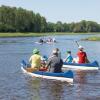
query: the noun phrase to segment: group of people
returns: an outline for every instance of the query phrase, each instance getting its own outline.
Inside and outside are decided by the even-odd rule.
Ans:
[[[49,38],[45,40],[42,38],[39,39],[39,43],[43,43],[50,42],[51,43],[52,42],[56,42],[56,39],[54,38],[50,38],[49,36]]]
[[[75,58],[72,57],[71,52],[72,51],[67,51],[67,56],[64,60],[65,62],[72,63],[80,63],[78,64],[85,63],[89,63],[89,60],[88,60],[86,52],[84,52],[84,48],[81,46],[79,46],[78,49],[79,49],[77,53],[77,57]]]
[[[61,53],[59,49],[58,48],[54,48],[56,49],[53,49],[51,56],[48,58],[45,56],[41,57],[40,53],[38,49],[34,49],[33,51],[33,55],[30,57],[29,61],[31,64],[31,68],[27,68],[27,71],[31,72],[35,71],[40,70],[43,68],[45,68],[47,70],[48,68],[48,71],[56,73],[62,72],[63,60],[61,58]],[[77,58],[75,59],[72,57],[71,52],[72,51],[67,51],[67,56],[64,60],[64,62],[73,63],[79,63],[79,64],[83,63],[87,63],[87,55],[85,51],[84,53],[84,48],[81,46],[79,46],[79,50],[77,54]]]

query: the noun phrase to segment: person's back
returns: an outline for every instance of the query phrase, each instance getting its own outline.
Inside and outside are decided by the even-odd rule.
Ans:
[[[73,58],[71,54],[71,51],[67,51],[67,57],[65,58],[65,62],[70,63],[74,62],[73,61]]]
[[[41,56],[37,54],[35,54],[30,57],[31,65],[32,68],[39,68],[41,65]]]
[[[87,57],[86,52],[83,51],[83,46],[82,48],[80,45],[79,50],[77,54],[78,58],[78,63],[86,63],[86,61]]]
[[[39,55],[39,51],[36,49],[33,50],[33,54],[30,58],[29,61],[31,64],[31,68],[34,68],[39,69],[41,65],[41,56]]]
[[[68,55],[67,57],[67,61],[68,63],[72,63],[73,59],[71,55]]]
[[[78,57],[78,61],[79,59],[78,63],[85,63],[86,61],[86,53],[82,51],[81,53],[80,51],[77,53]]]
[[[50,68],[50,70],[48,71],[53,72],[57,73],[62,72],[62,68],[61,70],[63,63],[62,59],[58,57],[58,53],[55,52],[57,51],[53,52],[53,55],[49,58],[47,63],[47,67],[50,66],[49,70]]]
[[[34,49],[33,51],[33,55],[30,57],[29,61],[31,65],[31,66],[26,68],[27,71],[29,72],[38,71],[40,69],[41,65],[41,57],[39,53],[39,50],[38,49]]]

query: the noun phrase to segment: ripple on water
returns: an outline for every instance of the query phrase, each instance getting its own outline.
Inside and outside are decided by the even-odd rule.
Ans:
[[[76,56],[77,48],[76,44],[73,42],[76,40],[85,37],[85,35],[79,35],[79,37],[74,35],[75,36],[66,35],[68,36],[56,36],[58,43],[53,45],[38,45],[33,43],[38,40],[38,36],[37,38],[12,38],[0,39],[1,43],[3,39],[3,41],[8,41],[9,43],[1,44],[0,45],[0,100],[100,100],[100,71],[94,72],[87,72],[89,71],[83,72],[74,72],[74,85],[70,85],[67,83],[66,82],[54,81],[43,79],[34,79],[28,76],[23,74],[20,70],[20,61],[23,59],[28,60],[32,52],[33,48],[37,48],[40,49],[42,55],[46,54],[49,55],[50,55],[52,49],[56,47],[60,48],[62,55],[63,58],[66,57],[66,51],[67,49],[72,50],[72,55],[75,56]],[[100,43],[100,42],[91,42],[93,41],[88,42],[84,41],[80,41],[80,45],[81,43],[85,48],[86,52],[87,51],[89,59],[92,61],[93,60],[97,60],[100,64],[100,55],[99,57],[100,51],[100,47],[98,46]],[[11,42],[15,42],[14,43],[10,43]],[[44,49],[45,47],[45,51],[44,53]],[[62,45],[65,44],[67,45]]]

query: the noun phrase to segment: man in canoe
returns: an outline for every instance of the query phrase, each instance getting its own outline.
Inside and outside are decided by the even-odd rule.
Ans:
[[[47,66],[50,72],[58,73],[62,72],[61,68],[62,69],[63,62],[62,59],[58,56],[58,52],[59,53],[57,49],[55,48],[52,52],[52,56],[50,57],[49,58],[47,62]]]
[[[87,56],[86,52],[84,52],[84,48],[81,46],[79,46],[79,50],[77,54],[78,58],[78,63],[89,63],[89,59],[88,61]]]

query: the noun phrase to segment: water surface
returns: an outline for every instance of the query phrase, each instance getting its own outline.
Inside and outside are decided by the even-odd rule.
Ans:
[[[78,72],[74,71],[74,85],[71,85],[65,82],[55,81],[48,80],[44,79],[35,79],[28,76],[22,73],[20,67],[20,63],[22,59],[28,61],[28,60],[32,53],[33,48],[37,48],[41,51],[41,55],[45,55],[49,56],[51,53],[53,48],[58,47],[61,51],[62,55],[62,59],[66,57],[66,51],[71,49],[73,57],[76,57],[76,53],[78,49],[78,48],[75,42],[76,40],[84,47],[86,52],[87,52],[88,57],[91,62],[95,60],[97,60],[99,63],[100,65],[100,42],[84,41],[78,41],[82,38],[85,38],[89,36],[90,35],[77,35],[79,36],[73,35],[64,35],[62,36],[54,36],[58,42],[58,43],[50,45],[51,44],[47,44],[39,45],[35,43],[40,37],[11,38],[0,38],[0,100],[100,100],[100,71],[94,71],[90,72],[88,71],[84,71]]]

